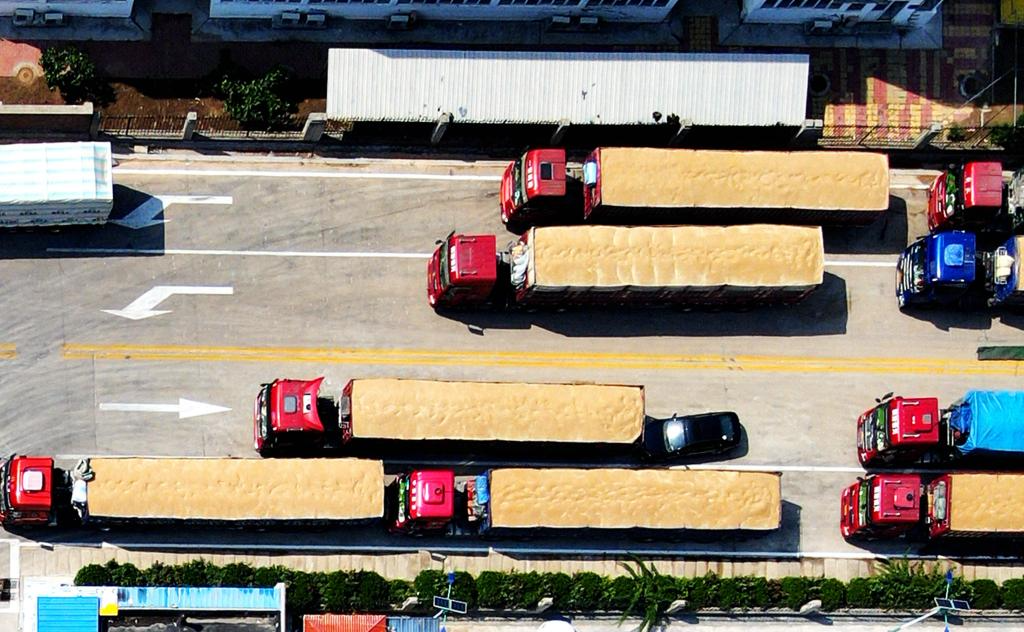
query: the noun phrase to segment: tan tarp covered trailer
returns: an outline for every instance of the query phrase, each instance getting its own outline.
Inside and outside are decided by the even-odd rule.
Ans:
[[[727,224],[738,219],[819,224],[833,222],[868,223],[880,216],[889,206],[889,173],[887,155],[874,153],[817,151],[807,152],[735,151],[649,148],[600,148],[595,151],[598,187],[588,189],[588,217],[600,215],[603,209],[621,211],[621,217],[629,218],[630,210],[669,209],[659,217],[678,224],[728,217]],[[745,209],[747,214],[728,213],[729,209]]]
[[[178,458],[93,458],[89,461],[96,478],[88,482],[88,508],[90,517],[118,519],[237,521],[359,521],[382,518],[384,501],[383,466],[381,461],[350,459],[286,459]]]
[[[765,531],[779,528],[781,521],[781,475],[775,472],[657,469],[513,469],[493,469],[490,474],[490,528],[549,528],[751,530]]]
[[[352,380],[351,397],[352,435],[357,438],[408,440],[449,440],[535,442],[631,443],[639,439],[645,418],[644,387],[594,384],[552,384],[476,382],[380,378]]]
[[[947,493],[950,530],[957,533],[970,532],[986,533],[997,532],[1024,533],[1024,474],[950,474],[951,485]]]
[[[525,235],[528,251],[527,288],[666,288],[788,288],[801,289],[812,288],[822,283],[824,272],[824,249],[821,229],[816,227],[765,225],[724,226],[636,227],[586,226],[533,228]]]

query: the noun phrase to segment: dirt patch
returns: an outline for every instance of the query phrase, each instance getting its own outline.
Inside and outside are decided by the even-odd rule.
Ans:
[[[170,97],[156,97],[148,95],[133,85],[115,82],[111,84],[113,91],[114,101],[102,108],[103,113],[107,115],[183,116],[191,111],[195,111],[201,116],[218,116],[224,114],[223,104],[221,100],[211,97],[176,98]]]
[[[64,102],[59,92],[50,90],[42,78],[35,77],[32,72],[32,77],[0,77],[0,103],[11,105],[60,105]]]

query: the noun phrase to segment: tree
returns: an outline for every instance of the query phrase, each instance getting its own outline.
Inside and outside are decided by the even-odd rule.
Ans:
[[[46,82],[50,89],[58,89],[66,102],[75,104],[94,99],[101,92],[95,64],[84,52],[71,46],[46,48],[42,53],[40,61]]]
[[[994,126],[990,136],[992,143],[1010,152],[1019,153],[1024,151],[1024,114],[1021,114],[1013,126],[1006,124]]]
[[[224,99],[226,112],[246,129],[254,129],[271,130],[285,125],[296,108],[288,95],[290,80],[288,75],[283,69],[275,68],[259,78],[251,80],[242,80],[224,76],[217,87]]]

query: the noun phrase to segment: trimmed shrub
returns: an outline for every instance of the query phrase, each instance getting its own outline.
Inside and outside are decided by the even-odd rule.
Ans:
[[[322,598],[320,592],[320,586],[324,584],[324,573],[309,573],[289,569],[285,581],[287,585],[286,592],[286,609],[294,616],[313,613],[322,611]]]
[[[355,584],[352,573],[348,571],[335,571],[320,575],[318,586],[321,597],[321,601],[324,611],[342,613],[352,611],[355,592]]]
[[[783,605],[790,610],[798,610],[809,600],[809,583],[806,577],[786,577],[781,579],[780,584],[782,593]]]
[[[1002,584],[1002,598],[1003,606],[1008,609],[1017,611],[1024,610],[1024,579],[1019,578],[1005,580]]]
[[[846,596],[848,605],[853,608],[870,608],[874,607],[875,601],[873,591],[873,584],[869,578],[861,577],[851,579],[846,588]]]
[[[354,594],[352,600],[352,608],[358,612],[370,612],[379,611],[387,608],[389,604],[389,585],[387,580],[376,572],[370,571],[357,571],[352,575],[351,580],[354,584]]]
[[[289,115],[297,109],[289,93],[291,81],[287,72],[280,68],[275,68],[259,78],[251,80],[242,80],[229,77],[224,77],[217,86],[218,93],[223,97],[226,111],[245,129],[271,130],[280,127],[287,122]]]
[[[113,584],[110,571],[106,566],[96,564],[89,564],[80,568],[76,574],[74,580],[75,585],[80,586],[109,586]]]
[[[112,585],[123,587],[140,586],[145,585],[145,578],[143,574],[134,564],[128,563],[122,565],[112,560],[106,565],[110,573]]]
[[[142,571],[146,586],[177,586],[177,566],[171,566],[165,565],[160,562],[155,562],[152,566]]]
[[[408,598],[415,595],[415,591],[411,582],[401,579],[388,580],[388,600],[391,605],[399,606]]]
[[[212,576],[216,574],[214,566],[207,561],[202,559],[197,559],[176,566],[177,585],[182,586],[190,586],[199,587],[216,585],[216,581],[211,581]]]
[[[974,609],[995,609],[1000,607],[1001,603],[1001,597],[999,587],[993,580],[987,579],[978,579],[971,582],[970,586],[972,594],[971,599],[971,607]]]
[[[271,566],[262,566],[254,568],[252,574],[251,585],[255,587],[273,587],[278,583],[285,582],[288,573],[288,569],[280,565],[275,565]]]
[[[554,607],[560,610],[565,609],[569,601],[569,595],[572,585],[572,579],[567,573],[545,573],[541,574],[542,592],[542,597],[551,597],[554,603]]]
[[[569,592],[567,608],[578,612],[587,612],[604,608],[603,597],[607,589],[607,579],[593,572],[581,572],[573,575],[571,579],[572,583]]]
[[[944,596],[946,585],[943,571],[936,567],[926,572],[920,564],[912,564],[905,560],[898,560],[884,563],[881,573],[871,578],[875,600],[874,606],[887,610],[911,610],[926,609],[933,606],[933,598]],[[962,594],[964,588],[963,583],[954,581],[952,589],[953,594]]]
[[[230,563],[220,568],[221,570],[218,585],[226,587],[248,587],[252,585],[254,572],[253,567],[245,563]]]
[[[483,571],[476,577],[476,584],[479,607],[493,609],[507,609],[512,607],[518,596],[518,592],[509,574],[495,571]]]
[[[763,610],[769,607],[770,602],[768,581],[762,577],[738,577],[736,580],[740,588],[741,601],[739,605],[745,609],[754,608]]]
[[[819,589],[819,597],[822,603],[822,610],[829,612],[837,610],[845,606],[846,602],[846,585],[842,582],[833,578],[828,578],[821,582]]]
[[[744,606],[741,586],[736,578],[721,578],[718,584],[718,593],[717,606],[723,610],[730,610],[734,608]]]
[[[603,609],[621,612],[630,606],[636,589],[635,582],[632,577],[626,576],[618,576],[611,580],[606,586],[606,590],[602,600],[604,606]]]
[[[89,100],[97,100],[97,95],[100,91],[97,69],[94,63],[86,53],[72,46],[47,47],[41,54],[40,65],[49,88],[59,90],[65,102],[71,104],[77,104]]]
[[[684,596],[688,601],[690,609],[695,611],[703,608],[715,606],[718,598],[719,578],[714,573],[709,573],[703,577],[692,578],[687,584]]]

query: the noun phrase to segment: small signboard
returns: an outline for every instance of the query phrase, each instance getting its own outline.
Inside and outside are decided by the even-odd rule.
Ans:
[[[468,606],[467,602],[461,601],[439,596],[433,596],[433,606],[442,611],[452,612],[458,614],[466,614],[468,610]]]

